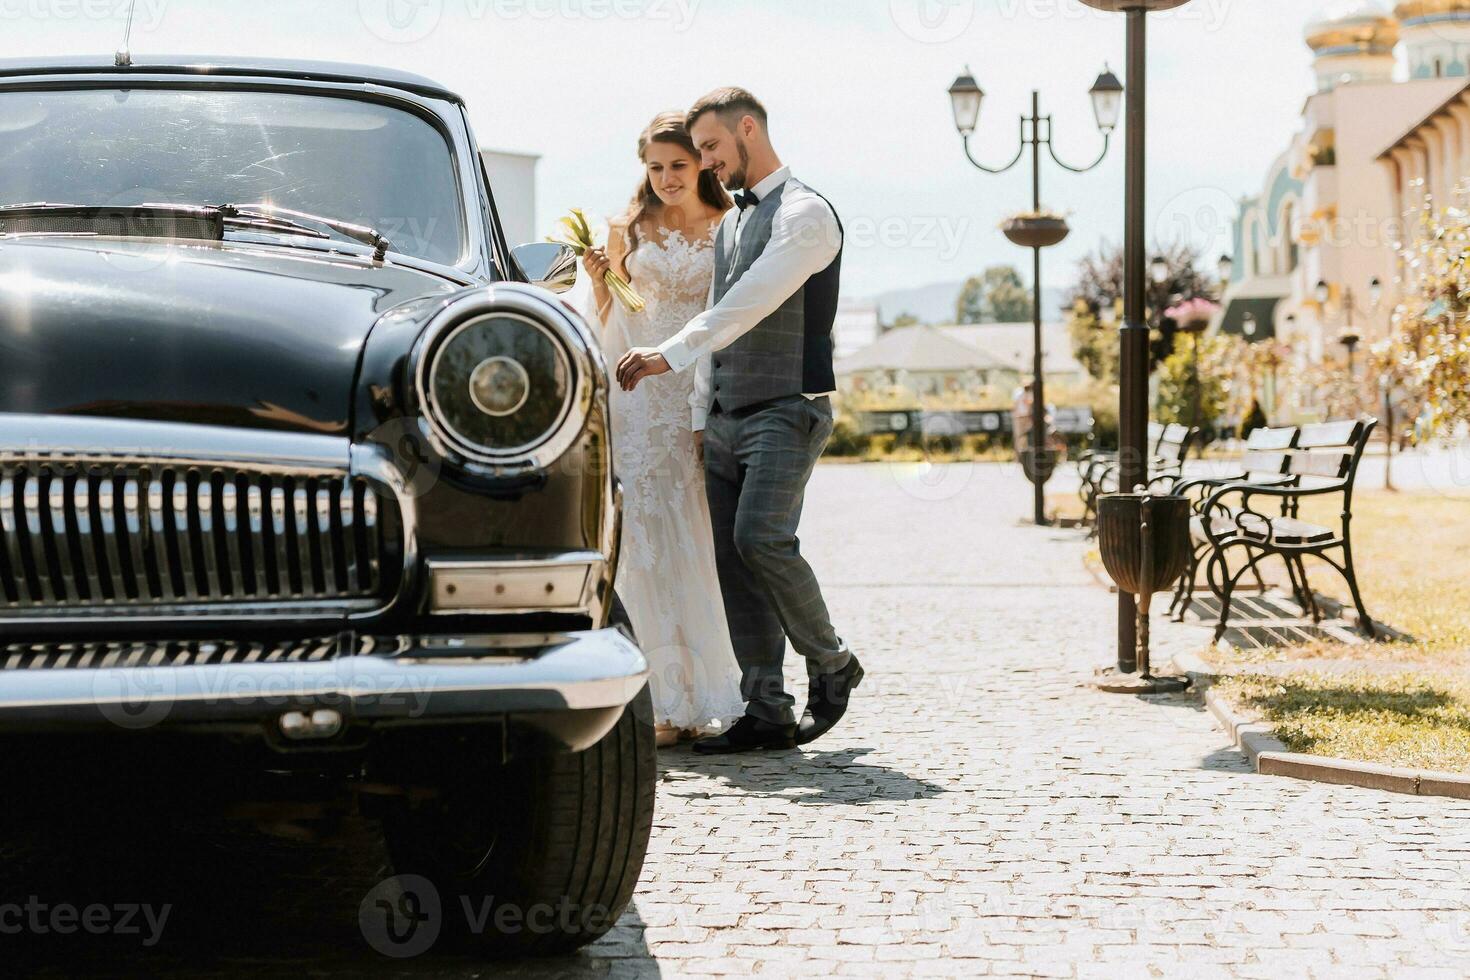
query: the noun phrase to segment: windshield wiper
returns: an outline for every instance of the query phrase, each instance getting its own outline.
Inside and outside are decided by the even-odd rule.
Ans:
[[[228,223],[241,222],[240,226],[263,222],[277,223],[310,230],[302,221],[322,226],[359,242],[373,247],[375,260],[382,261],[391,247],[391,242],[377,230],[370,227],[314,214],[262,204],[243,205],[225,204],[217,207]],[[329,237],[319,233],[319,237]]]
[[[208,229],[215,240],[222,240],[225,227],[255,231],[285,233],[323,239],[332,237],[323,228],[373,248],[375,260],[382,261],[391,247],[389,240],[374,229],[332,218],[266,205],[189,205],[150,203],[131,205],[88,205],[35,202],[0,206],[0,233],[11,223],[19,221],[39,225],[36,231],[71,231],[58,226],[58,222],[70,218],[92,221],[127,219],[133,221],[158,223],[165,237],[178,234],[177,229],[186,222],[196,222],[201,230]]]

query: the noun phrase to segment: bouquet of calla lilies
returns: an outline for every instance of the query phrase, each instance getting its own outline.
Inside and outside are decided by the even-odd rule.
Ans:
[[[563,237],[548,236],[548,241],[569,246],[579,258],[597,246],[589,225],[581,209],[573,208],[568,215],[559,219],[559,224],[564,231]],[[629,313],[643,312],[646,303],[619,274],[609,268],[603,277],[611,293],[620,300]]]

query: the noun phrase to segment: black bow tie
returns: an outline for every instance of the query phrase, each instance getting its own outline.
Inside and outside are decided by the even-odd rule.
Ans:
[[[760,201],[755,194],[747,190],[742,190],[735,195],[734,199],[735,203],[742,212],[747,208],[756,206]]]

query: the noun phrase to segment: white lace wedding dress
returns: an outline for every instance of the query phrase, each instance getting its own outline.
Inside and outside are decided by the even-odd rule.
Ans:
[[[693,370],[646,379],[631,393],[610,380],[613,463],[624,490],[624,515],[617,585],[651,669],[656,722],[707,733],[726,727],[745,712],[739,689],[739,670],[733,653],[716,570],[702,465],[696,460],[689,402],[693,387]],[[605,323],[599,322],[588,289],[579,305],[601,332],[609,371],[630,347],[656,347],[705,309],[714,269],[713,236],[692,242],[676,231],[661,241],[643,238],[625,261],[634,287],[647,303],[645,311],[632,315],[614,298]]]

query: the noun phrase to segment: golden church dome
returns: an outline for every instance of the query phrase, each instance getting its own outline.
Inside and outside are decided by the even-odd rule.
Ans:
[[[1395,14],[1398,20],[1408,26],[1414,26],[1411,22],[1426,19],[1470,19],[1470,0],[1403,0],[1396,5]]]
[[[1346,0],[1329,6],[1324,17],[1311,23],[1306,30],[1306,42],[1317,54],[1372,54],[1391,55],[1399,40],[1399,22],[1383,5],[1373,0]],[[1470,0],[1457,0],[1457,4],[1470,8]],[[1433,5],[1440,0],[1422,0],[1424,4]],[[1415,5],[1406,2],[1399,7]]]

